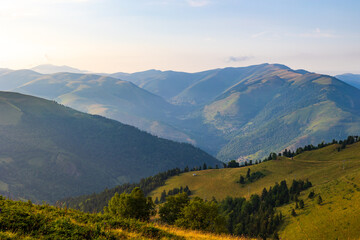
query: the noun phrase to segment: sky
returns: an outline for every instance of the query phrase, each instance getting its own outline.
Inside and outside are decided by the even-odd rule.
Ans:
[[[332,75],[350,72],[360,74],[360,0],[355,0],[0,0],[0,68],[23,69],[43,64],[66,65],[94,72],[134,72],[152,69],[196,72],[214,68],[237,67],[266,63],[281,63],[295,69],[302,69]]]

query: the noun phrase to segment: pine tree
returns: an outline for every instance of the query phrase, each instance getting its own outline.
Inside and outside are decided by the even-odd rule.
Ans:
[[[250,179],[250,168],[248,168],[246,176],[247,179]]]
[[[239,180],[240,184],[244,184],[245,183],[245,179],[241,174],[240,177],[240,182]]]
[[[305,201],[301,200],[300,199],[299,204],[300,209],[303,209],[304,207],[304,202]]]
[[[166,201],[166,191],[165,190],[161,193],[160,202],[161,203],[162,203]]]
[[[319,195],[317,199],[317,202],[320,206],[323,201],[321,195]]]
[[[313,198],[315,194],[314,195],[314,191],[311,191],[308,196],[308,198],[312,199]]]

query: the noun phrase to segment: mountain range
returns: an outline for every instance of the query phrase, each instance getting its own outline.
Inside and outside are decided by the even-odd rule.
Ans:
[[[352,74],[348,73],[348,74],[337,75],[336,78],[337,78],[359,89],[360,89],[360,74]]]
[[[272,151],[278,151],[288,148],[294,149],[301,145],[330,140],[360,133],[360,90],[334,77],[309,72],[305,70],[294,70],[279,64],[263,64],[246,67],[215,69],[197,73],[152,70],[130,74],[121,72],[112,74],[66,73],[41,74],[28,70],[0,72],[0,89],[14,91],[46,98],[85,112],[102,115],[139,128],[158,136],[195,145],[224,161],[235,159],[241,160],[262,158]],[[10,84],[9,79],[17,80]]]
[[[199,149],[189,144],[176,142],[156,137],[131,126],[96,115],[92,115],[80,112],[48,100],[12,92],[0,92],[0,194],[8,197],[30,199],[37,202],[43,200],[51,202],[67,196],[71,196],[103,190],[105,188],[128,182],[136,181],[148,176],[177,167],[181,168],[199,166],[205,163],[214,166],[221,163],[210,155]]]

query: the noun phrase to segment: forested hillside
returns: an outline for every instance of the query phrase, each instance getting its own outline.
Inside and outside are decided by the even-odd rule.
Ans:
[[[219,164],[219,161],[203,151],[188,144],[174,142],[156,137],[130,126],[99,116],[82,113],[48,100],[9,92],[0,92],[0,166],[0,193],[8,197],[30,199],[34,201],[46,200],[51,202],[61,198],[100,191],[107,187],[113,187],[120,184],[133,181],[176,167],[197,166],[206,163],[210,165]]]

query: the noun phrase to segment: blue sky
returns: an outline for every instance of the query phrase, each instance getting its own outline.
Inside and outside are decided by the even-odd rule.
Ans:
[[[16,69],[32,67],[39,64],[49,63],[59,65],[67,65],[96,72],[132,72],[150,69],[173,70],[195,72],[213,68],[245,66],[267,62],[284,64],[296,69],[301,68],[321,73],[336,74],[347,72],[360,73],[360,1],[351,0],[176,0],[1,0],[0,6],[0,66]]]

